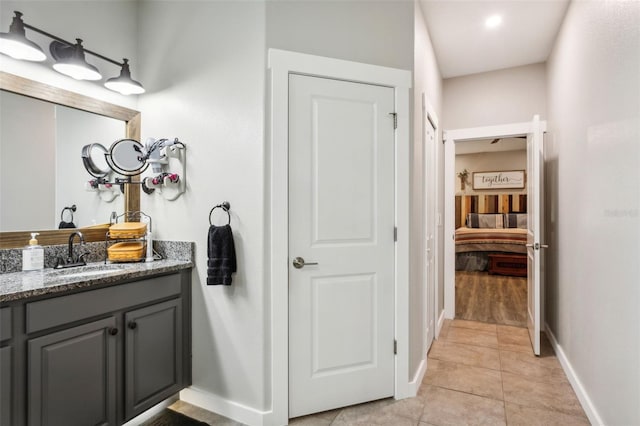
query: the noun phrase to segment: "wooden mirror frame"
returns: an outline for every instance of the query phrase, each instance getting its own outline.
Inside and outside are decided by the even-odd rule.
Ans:
[[[6,91],[41,100],[73,108],[124,121],[126,125],[125,137],[140,141],[140,130],[141,116],[140,112],[45,84],[0,71],[0,90]],[[0,232],[0,248],[16,248],[24,246],[30,238],[30,232],[39,232],[38,240],[41,245],[67,244],[71,229],[62,230],[39,230]],[[125,212],[140,211],[140,185],[134,184],[125,184],[124,203]],[[109,225],[105,224],[80,228],[86,242],[105,240],[105,234]],[[133,176],[132,181],[139,182],[139,176]]]

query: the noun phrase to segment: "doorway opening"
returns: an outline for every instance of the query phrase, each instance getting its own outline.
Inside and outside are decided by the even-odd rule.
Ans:
[[[478,321],[488,323],[521,327],[527,327],[527,192],[524,180],[527,165],[526,146],[526,135],[460,141],[455,144],[455,164],[456,188],[454,197],[455,213],[453,220],[455,224],[455,319]]]
[[[496,143],[505,138],[526,136],[526,168],[522,170],[501,171],[491,170],[479,170],[470,175],[472,190],[499,189],[501,183],[511,184],[517,182],[526,186],[526,255],[527,287],[526,326],[534,354],[540,355],[540,336],[544,314],[542,300],[544,300],[543,261],[541,250],[547,246],[540,242],[543,234],[541,215],[543,208],[542,201],[543,177],[542,142],[543,134],[546,129],[546,122],[540,120],[536,114],[531,122],[527,122],[493,126],[454,130],[445,132],[444,200],[445,204],[444,286],[445,314],[446,319],[454,319],[456,315],[455,262],[456,246],[464,237],[456,235],[455,210],[456,175],[455,166],[456,144],[466,141],[490,139],[489,144],[497,139]],[[488,261],[495,262],[494,271],[502,269],[524,269],[513,265],[523,260],[519,258],[506,258],[502,255]],[[486,221],[501,220],[504,228],[504,221],[513,221],[517,228],[518,213],[514,212],[501,213],[496,206],[497,214],[490,218],[482,218]],[[460,219],[463,224],[468,220],[474,220],[473,232],[484,233],[482,228],[478,229],[480,218],[476,217]],[[478,198],[477,204],[490,204],[488,195],[484,195]],[[507,197],[501,196],[504,205],[510,205]],[[467,242],[472,242],[476,236],[472,235]]]

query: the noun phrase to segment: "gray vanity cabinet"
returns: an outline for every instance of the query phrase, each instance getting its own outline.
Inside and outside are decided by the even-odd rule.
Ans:
[[[105,425],[114,425],[116,418],[116,345],[117,331],[115,318],[111,317],[28,340],[28,402],[28,426],[64,425],[68,426]]]
[[[121,282],[102,287],[31,300],[13,302],[1,308],[0,347],[1,401],[0,426],[53,426],[120,425],[191,384],[191,270],[182,270],[174,273]]]
[[[182,312],[180,300],[176,299],[125,313],[125,418],[131,418],[143,412],[158,402],[178,392],[181,388],[182,366]]]
[[[0,395],[2,395],[0,406],[0,425],[12,425],[12,411],[13,399],[11,396],[11,388],[13,380],[12,377],[12,347],[8,346],[0,348]]]
[[[14,399],[11,392],[13,383],[13,346],[9,344],[0,348],[0,425],[11,425],[13,420],[12,418]],[[12,311],[10,307],[5,307],[0,309],[0,344],[4,344],[11,341],[12,337]]]
[[[10,425],[13,421],[13,405],[15,401],[11,393],[13,382],[13,346],[11,343],[13,335],[13,324],[11,312],[11,307],[0,308],[0,344],[4,345],[0,349],[0,425]]]

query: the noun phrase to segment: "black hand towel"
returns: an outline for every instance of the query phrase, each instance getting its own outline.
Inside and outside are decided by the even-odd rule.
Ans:
[[[231,285],[232,281],[232,273],[237,271],[237,267],[234,243],[232,231],[230,225],[219,226],[211,225],[208,234],[208,252],[207,285]]]
[[[75,224],[72,222],[61,221],[59,225],[59,229],[72,228],[76,228]]]

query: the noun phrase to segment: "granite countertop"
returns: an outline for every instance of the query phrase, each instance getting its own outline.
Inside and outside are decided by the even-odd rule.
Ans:
[[[90,263],[81,267],[55,270],[51,268],[35,271],[10,273],[0,275],[0,303],[25,299],[43,295],[54,295],[72,290],[107,284],[116,284],[125,280],[148,277],[193,268],[192,261],[166,259],[147,263],[106,263],[102,262]]]

